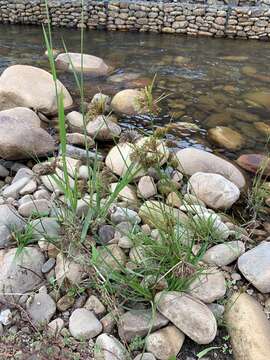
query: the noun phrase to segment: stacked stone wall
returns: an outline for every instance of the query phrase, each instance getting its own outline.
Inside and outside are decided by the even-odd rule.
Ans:
[[[124,31],[157,32],[201,36],[270,40],[270,4],[270,0],[203,0],[192,0],[188,2],[176,1],[167,1],[163,2],[134,0],[126,1],[107,1],[103,0],[99,1],[84,0],[83,18],[81,10],[81,0],[48,0],[48,12],[53,26],[76,27],[83,27],[91,29],[104,29],[114,31],[118,30]],[[37,24],[47,23],[47,9],[43,0],[0,0],[0,22],[4,23]]]

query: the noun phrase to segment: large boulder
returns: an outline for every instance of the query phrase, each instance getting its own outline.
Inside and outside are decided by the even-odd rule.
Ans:
[[[34,247],[25,247],[21,252],[16,248],[5,250],[0,250],[0,289],[1,297],[5,297],[12,294],[17,295],[34,290],[42,281],[43,277],[42,270],[41,270],[45,260],[43,255],[39,249]]]
[[[184,293],[173,291],[163,292],[157,294],[155,298],[155,302],[160,313],[164,315],[168,319],[180,330],[188,336],[198,344],[207,344],[213,341],[216,335],[217,329],[217,325],[216,320],[213,314],[205,304],[189,295]]]
[[[193,174],[189,180],[188,185],[190,191],[195,194],[198,199],[203,201],[206,205],[214,209],[227,209],[231,207],[238,199],[240,195],[239,188],[233,183],[225,178],[225,177],[218,174],[198,172]]]
[[[141,103],[142,95],[141,91],[134,89],[126,89],[117,93],[113,98],[111,104],[112,110],[118,113],[129,115],[135,115],[141,112],[142,108]]]
[[[257,246],[243,254],[239,257],[238,262],[238,267],[241,272],[249,282],[261,292],[264,293],[270,293],[270,242],[264,241]]]
[[[84,73],[95,75],[107,75],[109,71],[109,66],[105,63],[103,59],[92,55],[85,54],[81,55],[80,53],[73,53],[62,53],[57,56],[55,61],[58,68],[70,71],[74,70],[80,72],[83,70]]]
[[[245,179],[243,175],[239,169],[231,163],[211,153],[207,152],[203,150],[192,148],[188,148],[177,151],[175,155],[175,159],[178,164],[178,169],[188,175],[192,175],[197,172],[214,173],[219,174],[223,176],[235,184],[240,189],[244,187],[246,183]]]
[[[45,114],[53,114],[57,112],[57,98],[53,78],[51,74],[44,70],[39,68],[27,65],[13,65],[6,69],[2,74],[0,78],[0,110],[8,109],[19,106],[30,108]],[[62,92],[64,107],[67,108],[71,106],[73,102],[69,93],[62,83],[57,80],[58,93]]]
[[[1,157],[7,160],[16,160],[44,156],[54,151],[55,144],[53,138],[44,130],[36,125],[34,127],[34,122],[29,124],[26,120],[0,114],[0,157]]]
[[[32,127],[40,127],[41,121],[40,123],[40,119],[36,113],[30,109],[25,107],[16,107],[14,108],[0,111],[0,117],[5,116],[11,117],[19,121],[22,121],[27,122],[28,125]]]
[[[267,319],[260,304],[252,297],[245,293],[240,294],[236,293],[231,298],[226,307],[225,318],[226,326],[229,332],[233,350],[234,360],[268,360],[270,352],[270,323]]]

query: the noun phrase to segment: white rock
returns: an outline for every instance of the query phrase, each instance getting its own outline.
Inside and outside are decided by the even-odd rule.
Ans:
[[[209,248],[205,253],[202,259],[205,262],[211,265],[215,265],[220,267],[222,266],[226,266],[237,260],[240,255],[244,254],[245,250],[245,246],[243,242],[241,241],[230,241],[225,243],[219,244]]]
[[[138,196],[147,199],[157,194],[157,188],[155,184],[154,179],[150,176],[145,176],[141,177],[138,183]]]
[[[86,54],[81,55],[81,53],[74,53],[68,52],[70,53],[62,53],[57,56],[55,62],[56,62],[56,66],[62,69],[71,71],[75,70],[75,71],[87,73],[93,75],[105,75],[108,73],[109,69],[108,65],[104,61],[104,60],[98,57],[92,55]]]
[[[102,331],[102,325],[92,312],[87,310],[88,309],[81,308],[77,308],[79,309],[74,310],[71,315],[69,321],[69,330],[72,336],[76,338],[77,339],[91,339],[95,337],[101,333]]]
[[[231,207],[238,199],[240,195],[239,188],[235,184],[228,180],[224,177],[218,174],[198,172],[193,174],[189,180],[188,185],[189,190],[197,197],[210,207],[214,209],[227,209]]]

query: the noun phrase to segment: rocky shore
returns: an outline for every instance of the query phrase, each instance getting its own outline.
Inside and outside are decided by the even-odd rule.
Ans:
[[[0,352],[0,358],[26,359],[31,352],[39,354],[40,358],[65,359],[126,360],[167,360],[180,359],[187,339],[203,350],[212,347],[202,359],[268,360],[270,351],[270,230],[269,213],[270,197],[268,191],[263,204],[265,208],[263,217],[244,219],[234,217],[237,207],[246,208],[245,194],[251,190],[245,169],[254,174],[268,158],[254,154],[242,155],[235,163],[198,148],[171,149],[165,137],[166,128],[157,129],[150,135],[123,129],[117,121],[124,114],[133,115],[149,112],[149,104],[146,100],[147,89],[124,89],[111,97],[98,93],[84,105],[86,112],[84,116],[74,105],[70,93],[60,81],[55,84],[51,75],[43,69],[25,65],[12,65],[0,75],[0,168],[1,186],[0,209],[0,332],[3,346]],[[110,68],[103,59],[85,55],[84,72],[106,76]],[[55,64],[62,71],[71,71],[70,60],[74,69],[80,70],[81,59],[79,54],[57,55]],[[60,108],[55,89],[61,96],[66,115],[66,128],[58,123],[57,112]],[[221,345],[215,347],[215,343],[221,336],[224,326],[229,334]],[[187,359],[197,359],[199,353],[191,350]],[[266,162],[265,175],[269,175],[269,167]],[[157,110],[157,104],[150,109]]]

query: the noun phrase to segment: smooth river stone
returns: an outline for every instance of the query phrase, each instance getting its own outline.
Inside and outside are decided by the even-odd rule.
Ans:
[[[168,319],[179,329],[194,341],[199,344],[208,344],[214,340],[217,330],[217,325],[216,320],[213,314],[205,304],[189,295],[180,292],[172,291],[164,292],[158,293],[155,297],[155,302],[160,313],[164,315]]]
[[[240,256],[238,260],[238,267],[241,272],[249,282],[261,292],[264,293],[270,293],[270,242],[263,241],[262,243]]]
[[[48,72],[39,68],[27,65],[14,65],[7,68],[2,74],[0,78],[0,109],[5,110],[19,106],[31,108],[45,114],[53,114],[57,113],[58,106],[57,105],[57,98],[55,88],[55,84],[52,75]],[[68,91],[61,82],[57,80],[58,93],[63,93],[63,104],[66,109],[74,103]]]
[[[208,134],[211,140],[216,143],[220,146],[226,148],[230,150],[235,150],[239,149],[243,146],[244,142],[244,139],[242,135],[236,131],[224,126],[218,126],[214,128],[213,128],[208,131]]]
[[[270,108],[270,92],[268,91],[254,91],[256,92],[251,92],[246,94],[245,96],[245,100],[248,102],[258,106],[263,107]]]
[[[134,115],[139,113],[141,109],[140,103],[141,93],[139,90],[133,89],[126,89],[117,93],[113,98],[111,104],[112,109],[116,112],[125,114],[130,115]]]
[[[58,55],[55,61],[56,62],[56,66],[65,70],[71,71],[75,70],[81,72],[82,69],[84,73],[95,75],[105,75],[109,72],[109,68],[107,64],[101,58],[91,55],[85,54],[81,55],[80,53],[63,53]]]
[[[236,161],[240,167],[241,166],[244,169],[250,172],[255,173],[261,170],[263,170],[263,174],[267,176],[270,175],[270,158],[265,156],[266,155],[258,154],[244,154],[239,157]]]
[[[198,172],[214,173],[219,174],[223,176],[235,184],[240,189],[244,187],[246,183],[244,176],[238,168],[228,161],[213,154],[200,149],[192,148],[186,148],[176,152],[175,158],[178,163],[178,169],[188,175],[192,175]]]
[[[269,360],[270,348],[270,323],[263,311],[261,305],[252,297],[245,293],[236,293],[231,297],[230,301],[226,303],[225,320],[226,326],[228,330],[233,349],[234,360]]]

